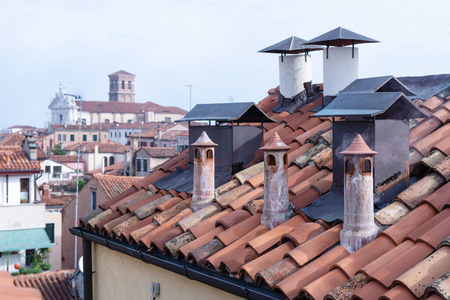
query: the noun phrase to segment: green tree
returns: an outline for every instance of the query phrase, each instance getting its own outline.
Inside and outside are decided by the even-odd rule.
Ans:
[[[62,147],[61,143],[55,145],[54,149],[51,150],[52,154],[55,155],[65,155],[66,153],[62,148]]]

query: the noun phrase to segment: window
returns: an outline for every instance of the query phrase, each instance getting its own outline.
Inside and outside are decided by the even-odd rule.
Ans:
[[[162,145],[165,147],[167,147],[167,144],[165,143]]]
[[[108,158],[107,157],[103,157],[103,167],[107,167],[108,165]]]
[[[53,166],[53,173],[58,174],[62,173],[62,167],[60,166]]]
[[[127,132],[125,132],[125,137],[127,137]]]
[[[148,172],[148,159],[143,159],[143,172]]]
[[[110,120],[109,119],[105,119],[105,123],[110,123]]]
[[[51,171],[51,166],[45,166],[45,173],[50,173]]]
[[[128,89],[131,90],[131,81],[128,81]]]
[[[64,133],[62,136],[62,139],[65,143],[66,139],[66,135]]]
[[[47,223],[45,229],[46,232],[48,236],[51,243],[54,244],[55,244],[55,223]]]
[[[84,142],[87,141],[87,136],[85,133],[82,138],[82,139]]]
[[[110,136],[112,139],[113,136],[113,132],[110,132]]]
[[[283,157],[283,162],[285,167],[287,167],[288,161],[288,156],[286,153]]]
[[[27,178],[21,178],[20,181],[20,199],[21,203],[28,203],[29,201],[29,179]]]
[[[130,124],[133,122],[131,121],[133,120],[129,119],[128,118],[127,123],[131,123]]]
[[[115,132],[114,135],[114,137],[117,137],[117,132]]]
[[[57,135],[57,140],[60,141],[62,141],[62,135],[60,134]]]
[[[195,149],[195,150],[194,154],[196,159],[200,159],[200,153],[198,149]]]
[[[141,172],[141,158],[136,158],[136,170],[137,172]]]
[[[60,124],[62,124],[63,116],[62,114],[59,115],[60,119]]]
[[[73,141],[71,142],[75,141],[75,136],[76,135],[72,134],[70,136],[70,141]]]
[[[171,120],[171,117],[165,117],[165,122],[169,122],[170,124]]]
[[[371,173],[371,161],[369,159],[365,159],[367,160],[364,160],[363,166],[362,170],[363,168],[363,173]]]
[[[270,166],[276,166],[276,164],[275,157],[272,155],[268,155],[267,158],[267,165]]]
[[[121,132],[119,132],[119,138],[121,138]]]
[[[140,147],[147,147],[147,142],[140,142]]]
[[[82,119],[82,121],[81,121],[83,125],[86,125],[86,119]]]
[[[126,81],[122,80],[122,89],[125,89],[125,82]]]
[[[96,191],[91,191],[91,210],[95,210],[96,208]]]
[[[352,173],[353,173],[354,169],[353,162],[351,160],[347,160],[345,163],[345,172]]]
[[[213,158],[213,154],[212,150],[208,149],[207,152],[207,157],[208,159],[212,159]]]
[[[93,136],[93,141],[96,142],[97,142],[97,136],[95,133]]]
[[[109,159],[109,165],[113,165],[115,163],[115,159],[112,155]]]

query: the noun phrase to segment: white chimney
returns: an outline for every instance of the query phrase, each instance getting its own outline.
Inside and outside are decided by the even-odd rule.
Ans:
[[[323,92],[324,96],[335,95],[338,93],[355,80],[359,78],[359,56],[358,48],[346,47],[332,47],[327,50],[323,51]],[[354,51],[353,56],[352,51]]]
[[[263,213],[261,217],[261,223],[270,229],[272,229],[290,219],[293,215],[293,211],[291,208],[291,204],[289,201],[288,178],[288,164],[287,151],[292,148],[288,146],[282,141],[277,133],[275,133],[264,146],[260,149],[264,151],[264,202]]]
[[[348,251],[352,253],[366,245],[375,239],[378,234],[378,229],[374,221],[373,194],[373,157],[377,152],[370,149],[359,133],[350,146],[344,151],[340,152],[344,157],[344,170],[345,174],[344,197],[344,221],[343,228],[340,233],[340,237],[341,245]]]
[[[192,147],[193,145],[194,155],[193,194],[190,206],[191,210],[195,212],[211,203],[215,195],[215,153],[214,148],[218,145],[211,141],[204,130],[195,143],[191,144]]]
[[[304,83],[312,81],[312,77],[311,56],[307,54],[298,55],[279,56],[279,71],[280,89],[280,93],[286,98],[292,99],[300,93],[305,90]]]

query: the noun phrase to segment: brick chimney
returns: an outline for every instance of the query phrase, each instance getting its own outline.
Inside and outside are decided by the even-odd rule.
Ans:
[[[193,186],[193,195],[190,207],[194,212],[210,204],[214,198],[215,184],[215,153],[214,148],[218,144],[213,143],[206,133],[204,130],[195,143],[190,145],[194,147],[194,163]]]
[[[42,195],[46,197],[49,197],[50,195],[49,188],[50,188],[48,184],[47,183],[43,185],[42,188]]]
[[[351,144],[346,150],[341,152],[344,156],[345,161],[344,164],[345,180],[344,193],[344,221],[343,228],[340,234],[341,245],[348,251],[352,253],[366,245],[375,239],[378,234],[378,229],[374,222],[373,187],[373,178],[372,171],[373,157],[377,152],[370,149],[359,133]]]
[[[288,180],[288,164],[287,151],[292,148],[288,146],[282,141],[277,133],[275,133],[264,146],[260,149],[264,151],[264,204],[263,213],[261,217],[261,223],[271,229],[285,222],[293,216],[293,212],[289,201]]]

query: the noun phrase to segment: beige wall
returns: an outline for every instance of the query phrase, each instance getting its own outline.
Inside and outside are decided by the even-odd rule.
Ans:
[[[160,282],[160,294],[157,300],[190,299],[212,299],[217,300],[224,299],[243,299],[234,295],[217,289],[199,282],[166,270],[102,246],[92,243],[93,261],[92,269],[95,273],[93,275],[93,299],[104,299],[150,299],[150,282]]]
[[[69,232],[69,228],[75,226],[75,200],[73,200],[63,208],[62,213],[62,250],[61,248],[62,256],[62,264],[61,262],[62,269],[74,269],[74,261],[75,237]],[[79,193],[78,214],[78,218],[85,216],[92,211],[90,206],[91,202],[91,191],[96,190],[91,187],[97,187],[96,191],[97,207],[101,204],[108,200],[108,199],[103,190],[104,189],[99,188],[94,177],[90,181],[88,181]],[[77,246],[78,250],[77,255],[78,258],[82,256],[82,238],[78,238]]]
[[[60,209],[47,209],[45,217],[45,224],[51,223],[55,223],[55,242],[56,243],[52,244],[51,251],[49,257],[50,257],[49,261],[51,264],[51,271],[61,270],[61,250],[62,242],[61,238],[62,228],[62,218]]]

